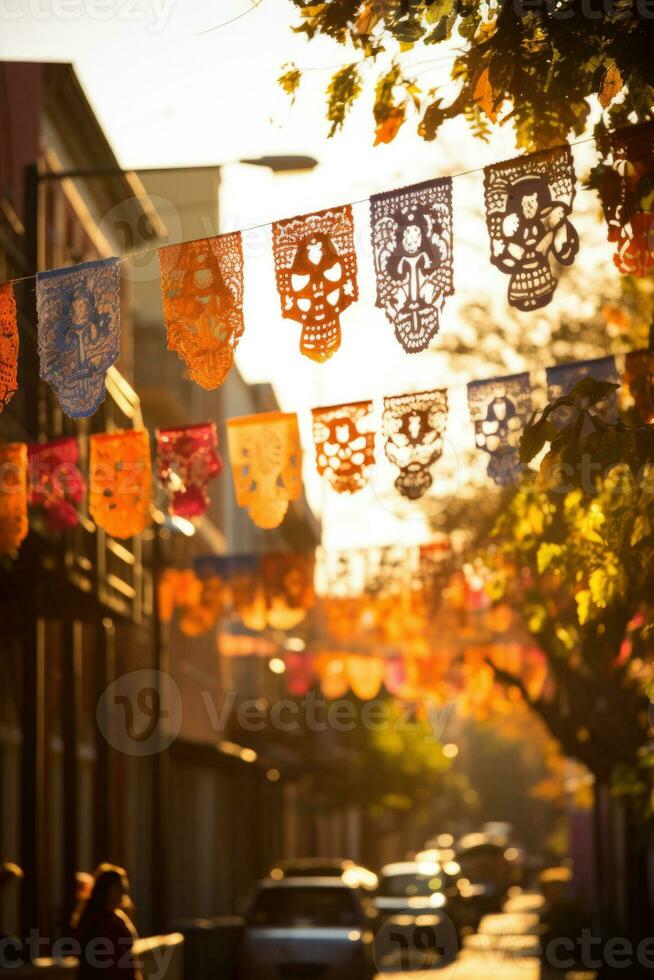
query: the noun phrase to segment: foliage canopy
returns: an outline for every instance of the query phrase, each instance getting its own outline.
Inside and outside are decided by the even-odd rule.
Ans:
[[[483,3],[463,0],[292,0],[300,18],[293,29],[311,38],[329,36],[353,54],[352,60],[335,70],[327,86],[327,115],[333,135],[344,124],[348,112],[361,92],[364,68],[371,65],[376,72],[374,114],[377,142],[390,142],[412,113],[421,136],[432,141],[446,121],[463,115],[476,135],[486,138],[493,122],[514,126],[517,146],[528,151],[558,144],[584,131],[591,112],[592,96],[598,96],[611,129],[624,125],[631,113],[639,120],[649,118],[654,102],[654,12],[644,3],[625,0],[519,0]],[[428,63],[451,62],[449,84],[425,89],[415,67]],[[294,65],[285,66],[280,82],[289,94],[295,94],[303,73]],[[425,58],[408,66],[402,55],[414,49]]]

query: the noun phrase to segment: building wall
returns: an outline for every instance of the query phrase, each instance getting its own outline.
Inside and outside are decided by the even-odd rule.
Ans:
[[[0,612],[4,623],[0,650],[0,698],[0,860],[16,860],[26,870],[23,892],[7,899],[2,920],[18,931],[36,927],[53,939],[62,932],[72,907],[74,874],[108,860],[127,866],[140,930],[145,933],[163,928],[177,918],[235,911],[246,892],[282,850],[282,787],[267,780],[265,767],[224,755],[217,747],[221,735],[200,714],[202,689],[222,690],[216,637],[190,642],[161,626],[155,612],[156,577],[164,563],[185,565],[207,551],[247,552],[287,546],[302,537],[315,542],[315,524],[297,507],[289,531],[264,536],[235,505],[229,469],[214,486],[212,509],[191,539],[163,523],[133,541],[115,542],[93,526],[83,505],[79,528],[54,540],[33,525],[18,557],[0,563]],[[25,168],[34,163],[53,172],[117,168],[117,162],[69,65],[0,65],[0,279],[66,265],[166,240],[181,240],[218,229],[207,224],[203,194],[217,195],[216,173],[200,193],[194,176],[169,190],[152,185],[150,197],[136,175],[80,176],[29,184]],[[215,419],[224,448],[224,419],[275,407],[271,388],[248,386],[235,370],[221,390],[206,393],[189,382],[176,355],[166,353],[158,281],[151,268],[136,262],[122,274],[122,349],[118,369],[110,372],[106,405],[88,422],[67,419],[48,387],[38,380],[33,281],[17,291],[21,337],[20,391],[0,420],[0,439],[43,440],[66,434],[77,436],[82,469],[87,466],[89,433],[114,428]],[[100,730],[97,712],[100,696],[117,677],[139,669],[164,667],[183,683],[187,717],[184,730],[169,751],[143,758],[118,750]],[[195,217],[176,224],[175,212],[188,206]],[[163,199],[176,198],[171,212]]]
[[[137,858],[134,873],[137,895],[151,923],[153,919],[151,856],[141,843],[151,832],[147,786],[155,767],[151,759],[135,777],[135,763],[112,750],[98,730],[96,711],[99,697],[118,670],[116,635],[130,665],[140,659],[152,666],[156,654],[152,642],[151,539],[116,543],[94,527],[83,507],[77,530],[52,538],[34,521],[19,554],[0,565],[0,607],[7,640],[0,645],[0,675],[10,680],[0,700],[0,760],[2,824],[0,828],[0,859],[15,859],[26,871],[22,895],[14,894],[9,920],[25,930],[36,927],[53,939],[62,932],[72,907],[74,871],[93,869],[101,860]],[[4,65],[0,65],[0,140],[2,144],[0,272],[13,276],[112,254],[116,243],[102,232],[102,221],[112,200],[131,193],[129,187],[117,180],[109,190],[87,180],[34,182],[34,165],[71,170],[89,166],[88,152],[107,167],[116,164],[69,65]],[[0,420],[0,438],[38,441],[68,434],[77,436],[83,469],[87,463],[89,432],[142,424],[138,400],[117,369],[110,374],[106,404],[90,421],[76,423],[64,416],[51,390],[37,379],[34,282],[16,288],[21,346],[18,392]],[[128,348],[132,330],[127,310],[122,325]]]

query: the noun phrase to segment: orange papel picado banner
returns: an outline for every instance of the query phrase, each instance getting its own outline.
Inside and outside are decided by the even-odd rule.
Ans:
[[[152,497],[152,479],[149,436],[147,430],[126,430],[92,435],[90,441],[89,494],[89,508],[91,516],[98,526],[114,537],[124,539],[140,533],[151,524],[150,509]]]

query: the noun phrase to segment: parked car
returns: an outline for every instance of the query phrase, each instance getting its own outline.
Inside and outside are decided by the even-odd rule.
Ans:
[[[361,980],[368,980],[372,975],[372,933],[364,905],[356,889],[348,886],[340,876],[267,879],[260,883],[246,916],[240,952],[240,974],[243,980]]]
[[[386,865],[382,870],[374,903],[380,916],[390,916],[407,912],[423,912],[443,908],[447,901],[445,893],[446,879],[439,864],[434,861],[405,861]]]
[[[378,885],[378,878],[376,874],[364,866],[356,864],[353,860],[337,858],[328,859],[310,858],[298,858],[278,862],[269,872],[269,877],[279,881],[284,878],[305,877],[339,877],[350,887],[359,888],[367,892],[374,892]]]
[[[447,900],[448,877],[438,862],[430,860],[396,862],[382,868],[379,887],[374,902],[378,913],[375,944],[375,960],[379,969],[385,972],[426,971],[444,966],[455,959],[458,948],[457,930],[446,909]]]
[[[448,907],[461,935],[476,930],[483,916],[500,912],[510,883],[509,863],[505,855],[505,844],[500,845],[492,841],[487,834],[473,833],[464,836],[458,843],[456,849],[456,863],[460,870],[456,880],[456,888],[448,894]]]

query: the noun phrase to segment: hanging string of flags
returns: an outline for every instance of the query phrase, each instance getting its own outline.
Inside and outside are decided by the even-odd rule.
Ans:
[[[573,263],[580,242],[571,221],[576,182],[570,145],[485,167],[484,184],[491,262],[508,276],[508,302],[520,311],[536,310],[550,303],[557,286],[556,267]],[[446,299],[454,293],[452,178],[440,178],[371,197],[369,204],[377,306],[384,311],[405,353],[425,351],[438,330]],[[115,257],[36,274],[40,375],[54,389],[65,413],[75,420],[92,416],[105,398],[105,373],[118,359],[120,348],[120,260]],[[226,380],[245,326],[243,309],[245,269],[241,232],[159,248],[163,310],[169,348],[184,361],[193,380],[209,390]],[[318,363],[329,359],[341,346],[341,318],[358,298],[358,266],[351,204],[273,223],[272,230],[274,264],[282,316],[299,323],[301,352]],[[654,209],[651,192],[654,163],[654,122],[605,134],[598,143],[603,160],[593,171],[588,185],[598,190],[607,221],[609,240],[617,244],[614,262],[622,273],[646,275],[654,269]],[[227,420],[227,439],[237,501],[261,528],[276,528],[302,490],[300,438],[296,414],[279,412]],[[0,446],[0,466],[16,471],[11,493],[0,494],[0,552],[13,553],[27,533],[27,504],[43,509],[48,527],[70,526],[85,485],[71,440],[60,440],[45,447]],[[148,432],[129,431],[92,435],[88,478],[89,510],[96,523],[118,538],[140,533],[149,523],[153,481]],[[432,484],[431,470],[441,456],[448,409],[447,391],[438,390],[385,397],[382,422],[385,455],[398,471],[395,486],[409,500],[419,499]],[[530,377],[524,374],[469,383],[468,400],[478,448],[489,455],[488,475],[497,485],[508,485],[519,470],[519,436],[531,411]],[[356,492],[365,486],[376,455],[371,401],[313,409],[313,429],[317,470],[337,492]],[[170,494],[170,511],[184,517],[199,517],[208,507],[208,484],[221,470],[214,424],[157,432],[157,475]],[[0,412],[18,389],[18,325],[13,283],[0,284]],[[627,355],[625,375],[643,421],[653,420],[651,381],[654,353],[645,350]],[[619,380],[613,357],[550,369],[546,375],[551,397],[570,388],[581,372]]]
[[[54,532],[76,526],[78,507],[88,486],[89,512],[95,523],[116,538],[127,538],[142,532],[151,522],[153,483],[150,438],[146,429],[91,434],[88,479],[79,471],[77,442],[72,436],[40,445],[0,444],[0,554],[14,553],[28,532],[28,506],[44,512],[46,528]],[[270,412],[226,420],[227,442],[237,504],[247,510],[254,524],[263,529],[272,529],[282,524],[290,504],[302,494],[302,450],[296,413]],[[448,419],[448,393],[445,389],[384,397],[380,429],[386,458],[396,468],[395,488],[406,499],[416,501],[428,491],[433,481],[433,469],[441,458]],[[521,432],[532,411],[532,381],[529,372],[468,383],[468,403],[477,448],[488,455],[487,475],[497,486],[508,486],[520,476],[519,445]],[[215,422],[208,422],[155,431],[156,475],[167,495],[170,514],[189,519],[201,517],[209,507],[209,483],[220,475],[223,467]],[[375,465],[377,432],[372,400],[312,410],[315,467],[334,492],[354,494],[367,486],[370,468]],[[614,356],[554,366],[546,370],[548,399],[568,394],[582,378],[589,376],[619,385],[621,377],[643,424],[654,422],[654,349],[627,352],[621,373]],[[609,423],[617,418],[618,390],[594,407]]]
[[[508,276],[508,303],[527,312],[547,306],[556,291],[558,266],[572,265],[580,244],[572,219],[576,182],[571,146],[567,145],[485,167],[483,178],[491,263]],[[452,178],[447,176],[369,198],[377,306],[384,311],[405,353],[423,352],[437,334],[447,298],[454,293],[454,256]],[[111,258],[36,274],[40,374],[58,395],[63,411],[74,419],[92,416],[104,399],[104,374],[118,358],[120,347],[120,259]],[[169,348],[181,357],[194,381],[209,390],[218,387],[226,379],[245,326],[243,309],[245,269],[241,231],[158,249],[163,309]],[[342,317],[358,298],[358,270],[352,204],[272,223],[273,257],[282,316],[300,324],[300,351],[321,364],[340,349]],[[598,189],[607,221],[609,240],[617,244],[615,264],[622,273],[646,275],[654,268],[654,211],[651,192],[654,151],[654,123],[644,123],[606,134],[598,142],[603,160],[593,169],[588,186]],[[0,287],[1,362],[0,375],[0,411],[16,390],[17,350],[16,313],[11,281]]]

